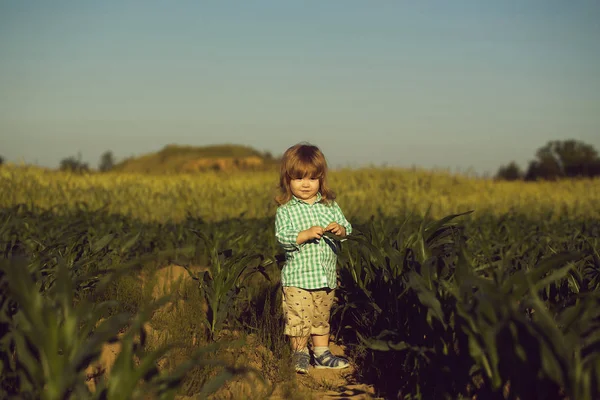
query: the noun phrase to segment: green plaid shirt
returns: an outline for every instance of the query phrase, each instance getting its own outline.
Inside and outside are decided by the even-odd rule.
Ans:
[[[346,219],[336,202],[332,202],[328,205],[320,200],[322,195],[318,192],[316,202],[312,206],[294,196],[289,202],[277,208],[275,223],[275,234],[279,243],[285,251],[286,261],[282,270],[281,279],[282,286],[289,286],[307,289],[319,289],[327,287],[335,289],[337,285],[337,277],[336,270],[337,258],[335,243],[330,239],[324,236],[320,240],[314,239],[301,244],[296,243],[299,232],[308,229],[313,226],[320,226],[324,228],[332,222],[336,222],[345,227],[347,236],[352,232],[352,226]]]

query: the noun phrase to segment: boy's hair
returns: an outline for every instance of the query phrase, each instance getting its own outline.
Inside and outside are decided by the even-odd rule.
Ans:
[[[280,205],[287,203],[292,197],[290,182],[291,180],[306,177],[319,178],[319,189],[323,201],[328,204],[335,199],[335,193],[329,188],[327,180],[327,172],[328,168],[326,160],[323,154],[318,147],[307,143],[299,143],[286,150],[282,157],[280,171],[280,178],[278,190],[279,194],[275,197],[275,201]]]

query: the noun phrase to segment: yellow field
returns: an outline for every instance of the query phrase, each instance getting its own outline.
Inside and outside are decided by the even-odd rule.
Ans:
[[[43,208],[85,207],[91,210],[105,207],[108,212],[128,215],[147,221],[181,220],[189,215],[211,221],[241,216],[252,218],[274,215],[275,205],[272,200],[277,182],[277,175],[269,172],[255,173],[247,172],[232,174],[206,173],[191,175],[156,176],[116,173],[77,175],[71,173],[46,171],[36,168],[5,166],[0,169],[0,207],[9,207],[22,203]],[[349,218],[366,218],[372,215],[394,216],[410,210],[423,214],[430,205],[432,216],[437,217],[469,210],[497,215],[517,210],[535,216],[554,211],[554,216],[600,218],[600,179],[588,180],[528,183],[518,182],[502,182],[458,176],[447,173],[415,170],[385,169],[336,170],[330,173],[330,184],[338,195],[338,201]]]

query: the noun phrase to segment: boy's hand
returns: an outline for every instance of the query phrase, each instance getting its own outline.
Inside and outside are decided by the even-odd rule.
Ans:
[[[314,226],[306,230],[300,232],[297,239],[297,243],[300,244],[308,241],[314,239],[319,239],[323,236],[324,232],[323,228],[319,226]]]
[[[332,222],[325,228],[325,231],[333,232],[332,233],[341,237],[345,237],[346,235],[346,228],[336,222]]]
[[[306,230],[308,239],[310,240],[315,239],[319,239],[323,236],[324,232],[324,229],[320,226],[314,226]]]

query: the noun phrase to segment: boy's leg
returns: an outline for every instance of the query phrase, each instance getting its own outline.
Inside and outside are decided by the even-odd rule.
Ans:
[[[307,373],[310,363],[310,357],[307,346],[310,334],[314,309],[309,292],[303,289],[294,287],[282,287],[282,299],[285,322],[285,328],[284,333],[289,336],[293,353],[293,361],[296,372],[303,373]]]
[[[312,337],[312,341],[313,347],[328,347],[329,345],[329,334],[321,335],[314,335],[313,333]]]
[[[305,349],[307,349],[308,341],[308,336],[290,336],[290,340],[292,351],[301,351]]]
[[[334,298],[334,290],[330,289],[326,289],[312,292],[313,300],[315,309],[314,310],[313,324],[311,330],[313,346],[313,350],[315,358],[315,368],[323,368],[340,369],[348,367],[350,363],[345,359],[334,355],[329,351],[330,317],[330,313]]]

